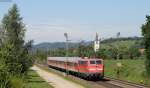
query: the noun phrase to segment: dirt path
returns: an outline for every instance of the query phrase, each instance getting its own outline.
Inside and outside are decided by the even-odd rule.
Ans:
[[[33,66],[31,69],[36,71],[39,75],[40,76],[44,79],[45,79],[46,83],[47,81],[48,83],[56,88],[85,88],[83,87],[82,86],[72,82],[66,80],[60,77],[59,76],[52,73],[47,72],[44,70],[43,70],[36,66]]]

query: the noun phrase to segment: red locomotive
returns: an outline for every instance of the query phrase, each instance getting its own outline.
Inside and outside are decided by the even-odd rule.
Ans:
[[[93,59],[87,58],[83,59],[79,57],[68,57],[68,59],[65,57],[48,57],[47,59],[47,63],[49,67],[57,69],[63,71],[67,71],[71,74],[75,75],[79,75],[81,77],[91,79],[97,79],[97,78],[99,79],[104,77],[104,69],[103,60],[101,59]]]

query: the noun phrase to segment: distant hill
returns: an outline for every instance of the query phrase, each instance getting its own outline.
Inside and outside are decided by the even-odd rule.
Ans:
[[[102,41],[100,42],[103,43],[112,43],[118,41],[125,41],[134,40],[141,41],[142,39],[142,37],[123,37],[119,38],[109,38]]]
[[[38,49],[43,50],[52,49],[65,48],[66,47],[66,43],[64,42],[56,42],[52,43],[44,42],[45,43],[36,44],[38,45],[33,45],[33,49],[32,50],[34,51]],[[137,40],[142,40],[142,37],[124,37],[120,38],[112,38],[106,39],[101,41],[102,44],[109,43],[113,43],[117,41],[122,41]],[[81,44],[86,46],[89,45],[93,44],[93,41],[82,41]],[[77,48],[79,45],[79,43],[69,43],[69,47]]]
[[[43,50],[52,49],[65,48],[66,47],[66,43],[64,42],[56,42],[52,43],[44,42],[45,43],[36,44],[38,45],[33,45],[33,49],[31,50],[37,50],[38,49]],[[74,48],[79,46],[79,43],[68,43],[69,48],[70,47],[73,47]],[[81,41],[81,44],[87,46],[87,45],[91,45],[92,43],[92,41],[88,41],[88,42],[83,41],[82,43]]]

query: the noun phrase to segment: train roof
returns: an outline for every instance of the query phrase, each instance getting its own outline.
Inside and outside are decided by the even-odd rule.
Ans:
[[[48,57],[47,60],[51,60],[60,61],[66,62],[67,60],[67,58],[68,58],[68,62],[78,62],[80,60],[84,61],[89,60],[98,60],[96,59],[82,59],[81,57],[52,57]],[[100,58],[99,60],[101,60]]]

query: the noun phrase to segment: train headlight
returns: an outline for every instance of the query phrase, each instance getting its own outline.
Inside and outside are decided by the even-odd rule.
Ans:
[[[104,69],[98,69],[96,70],[100,70],[100,71]]]
[[[92,71],[97,69],[90,68],[89,70]]]

